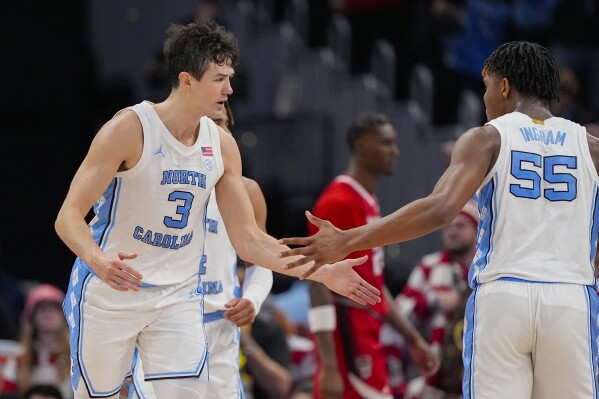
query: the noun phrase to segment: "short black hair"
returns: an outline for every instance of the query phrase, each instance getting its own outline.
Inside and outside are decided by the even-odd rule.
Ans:
[[[552,54],[544,47],[536,43],[521,41],[516,41],[503,44],[496,49],[484,63],[483,74],[491,73],[507,79],[522,96],[538,98],[548,103],[560,100],[559,90],[560,84],[559,69]]]
[[[382,125],[391,124],[389,118],[383,114],[378,112],[364,112],[355,119],[348,129],[347,134],[347,141],[350,151],[353,152],[355,147],[355,142],[365,134],[377,128]]]
[[[169,79],[173,88],[177,88],[179,84],[179,73],[188,72],[195,78],[199,80],[208,68],[210,62],[220,65],[229,64],[234,67],[237,63],[239,56],[239,49],[237,40],[231,32],[214,22],[203,23],[197,22],[192,22],[186,25],[172,25],[167,32],[169,36],[164,45],[164,53],[167,65]]]
[[[52,397],[56,399],[63,399],[63,396],[58,388],[52,385],[46,384],[38,384],[30,386],[23,394],[22,397],[24,399],[28,399],[35,395],[41,395],[48,396]]]

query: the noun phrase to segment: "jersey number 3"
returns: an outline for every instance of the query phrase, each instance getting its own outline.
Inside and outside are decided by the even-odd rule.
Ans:
[[[187,227],[189,215],[194,197],[192,193],[183,191],[176,190],[170,193],[168,197],[168,201],[175,202],[183,202],[176,206],[176,213],[180,217],[177,219],[169,216],[165,216],[163,220],[164,225],[170,228],[174,228],[181,229]]]
[[[512,151],[511,156],[511,174],[518,180],[531,182],[524,186],[521,184],[510,184],[510,193],[517,197],[533,199],[538,199],[541,195],[541,191],[544,197],[550,201],[571,201],[575,199],[577,194],[577,180],[574,175],[565,171],[563,168],[573,170],[577,169],[577,158],[574,156],[567,156],[559,155],[542,157],[540,154],[517,151]],[[554,186],[560,184],[551,188],[541,189],[542,180]]]

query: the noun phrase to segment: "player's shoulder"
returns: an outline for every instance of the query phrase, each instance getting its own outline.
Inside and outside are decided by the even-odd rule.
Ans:
[[[224,158],[228,158],[233,154],[239,155],[239,150],[236,142],[234,138],[231,134],[208,118],[207,117],[209,125],[215,128],[217,132],[218,138],[220,144],[221,152]]]
[[[487,140],[490,138],[499,137],[499,132],[497,128],[492,124],[489,123],[484,125],[480,126],[473,127],[465,131],[460,137],[464,137],[468,139],[476,139],[481,140],[479,139]]]
[[[360,195],[349,185],[339,181],[334,180],[325,188],[320,197],[321,201],[344,204],[355,204],[356,199],[360,199]]]
[[[496,153],[498,152],[501,146],[501,135],[498,129],[494,126],[490,124],[485,124],[487,125],[474,127],[469,129],[458,138],[454,147],[454,152],[457,152],[469,154],[475,154],[481,151],[483,152]]]
[[[114,134],[125,134],[142,130],[141,122],[137,114],[133,110],[129,108],[125,108],[120,110],[109,120],[105,123],[101,130],[110,132]]]
[[[94,140],[102,147],[106,146],[117,150],[120,152],[127,152],[131,149],[136,149],[143,145],[143,130],[141,122],[135,112],[130,109],[123,109],[118,112],[99,129]]]

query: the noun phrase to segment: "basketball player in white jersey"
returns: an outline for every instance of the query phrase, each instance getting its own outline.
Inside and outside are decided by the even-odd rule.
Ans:
[[[200,279],[206,222],[206,206],[213,187],[230,238],[240,258],[282,272],[284,261],[277,256],[285,248],[257,227],[247,193],[241,179],[241,161],[235,140],[206,117],[220,111],[232,90],[230,82],[239,53],[236,40],[232,34],[216,24],[191,24],[170,27],[164,49],[173,90],[165,101],[155,104],[143,102],[118,113],[100,129],[74,178],[56,221],[56,229],[60,237],[78,257],[73,268],[64,309],[71,331],[72,380],[76,398],[104,397],[115,398],[131,366],[133,352],[136,345],[144,365],[145,379],[152,382],[150,391],[141,393],[144,398],[201,398],[205,392],[208,375],[205,365],[208,357],[203,326],[203,291]],[[365,260],[360,259],[327,266],[314,280],[325,283],[329,288],[361,303],[375,303],[380,300],[378,291],[360,278],[352,267]],[[95,218],[88,226],[84,218],[94,203]],[[291,274],[299,276],[305,269]]]
[[[237,276],[237,267],[245,267],[245,262],[239,266],[237,255],[228,237],[213,191],[207,206],[206,237],[200,272],[201,283],[204,294],[204,324],[209,356],[209,379],[206,391],[206,398],[245,398],[239,370],[239,348],[240,338],[239,327],[252,324],[262,304],[268,295],[272,286],[273,279],[271,270],[252,265],[246,268],[242,287]],[[267,211],[265,198],[257,182],[242,175],[242,181],[250,199],[258,227],[266,232],[266,219]],[[144,378],[143,365],[136,350],[134,358],[133,384],[129,386],[129,398],[139,398],[138,392],[146,392],[151,388]],[[230,133],[229,127],[235,123],[228,100],[217,117],[210,117],[216,124]]]
[[[416,238],[448,224],[476,191],[480,193],[477,251],[469,272],[469,281],[473,291],[467,306],[463,353],[465,370],[463,393],[465,398],[556,399],[587,399],[599,397],[597,386],[597,317],[599,308],[593,264],[595,258],[599,223],[599,141],[576,123],[551,115],[548,105],[559,99],[559,72],[552,55],[541,45],[525,42],[510,42],[500,46],[485,62],[482,76],[486,89],[484,98],[489,123],[468,131],[457,140],[449,166],[429,196],[411,203],[375,223],[351,230],[341,231],[325,221],[308,216],[321,230],[312,238],[296,238],[280,240],[288,244],[306,245],[298,249],[285,251],[283,255],[304,254],[304,260],[290,262],[291,267],[315,260],[315,270],[320,264],[340,258],[349,252]]]
[[[210,198],[207,213],[211,219],[208,223],[208,228],[205,252],[205,273],[202,277],[204,290],[204,321],[210,356],[210,377],[207,389],[206,397],[223,398],[240,398],[245,397],[239,371],[239,328],[252,323],[271,289],[273,281],[272,271],[255,265],[247,265],[241,288],[237,276],[237,268],[244,265],[237,265],[237,255],[229,239],[216,201]],[[251,202],[258,227],[265,232],[267,211],[265,198],[257,182],[242,175],[242,180]],[[234,121],[228,101],[219,118],[212,118],[218,125],[227,131]]]

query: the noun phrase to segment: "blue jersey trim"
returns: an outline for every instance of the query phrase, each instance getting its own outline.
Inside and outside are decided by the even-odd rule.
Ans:
[[[224,318],[224,313],[227,311],[223,310],[219,310],[214,312],[204,314],[204,318],[203,319],[204,323],[208,323],[220,320]]]
[[[594,260],[597,255],[597,243],[599,232],[599,191],[596,183],[594,183],[593,194],[593,206],[591,210],[590,221],[590,229],[589,233],[590,245],[590,263],[593,273],[593,277],[595,274]],[[596,278],[594,277],[594,281],[593,285],[596,285]]]
[[[143,390],[143,377],[140,381],[137,377],[138,376],[139,354],[138,347],[135,347],[133,356],[132,365],[132,371],[133,369],[132,378],[132,382],[129,388],[128,395],[128,399],[133,399],[136,392],[139,399],[145,399],[149,397]],[[139,370],[142,374],[144,370]]]
[[[84,306],[87,287],[95,275],[93,272],[81,259],[77,258],[75,262],[63,308],[70,327],[70,344],[71,358],[73,359],[72,374],[72,384],[75,389],[83,379],[88,395],[94,398],[109,397],[117,393],[121,389],[122,384],[113,389],[106,391],[97,391],[93,386],[82,358],[82,347],[83,341],[82,337],[84,329]]]
[[[115,196],[116,178],[114,178],[102,195],[103,202],[98,201],[94,204],[93,209],[94,213],[96,216],[89,226],[92,231],[93,238],[98,245],[103,241],[109,224],[113,206],[113,200]]]
[[[101,238],[99,245],[102,250],[104,250],[110,234],[115,225],[116,219],[116,214],[118,207],[118,203],[121,189],[122,185],[122,178],[114,178],[114,189],[111,200],[112,198],[110,209],[110,216],[107,222],[107,226]]]
[[[523,283],[544,284],[565,284],[561,282],[554,282],[550,281],[546,282],[547,281],[541,281],[529,280],[512,277],[502,277],[497,280],[502,281],[516,282]]]
[[[599,398],[598,379],[598,366],[599,368],[598,359],[599,353],[597,340],[599,336],[599,327],[597,323],[599,308],[599,298],[595,290],[594,287],[585,286],[585,298],[587,302],[589,319],[588,329],[589,339],[589,353],[590,357],[589,361],[590,365],[590,370],[592,374],[593,388],[593,398],[597,399]]]
[[[496,185],[497,173],[480,191],[479,213],[484,216],[479,223],[477,234],[477,252],[479,255],[472,263],[469,272],[468,280],[471,288],[480,283],[479,277],[482,272],[487,266],[490,260],[491,255],[493,251],[493,240],[495,227],[496,211]],[[480,236],[482,230],[484,234]]]
[[[463,396],[464,399],[474,399],[474,360],[476,349],[475,335],[476,333],[477,291],[477,287],[475,287],[472,292],[468,300],[465,312],[464,341],[463,355],[464,373],[462,384]]]
[[[199,293],[203,293],[201,282],[202,267],[202,263],[205,258],[205,249],[207,230],[207,210],[211,195],[209,195],[204,205],[204,209],[202,221],[203,221],[202,226],[203,237],[202,240],[202,255],[200,258],[200,262],[198,265],[198,275],[199,277],[197,291]]]
[[[238,371],[237,376],[240,396],[240,399],[244,399],[246,398],[244,390],[243,381],[242,381],[240,373]],[[237,343],[241,342],[240,341],[240,330],[238,327],[237,332]],[[236,362],[236,364],[240,364],[239,355],[240,351],[237,351]]]

